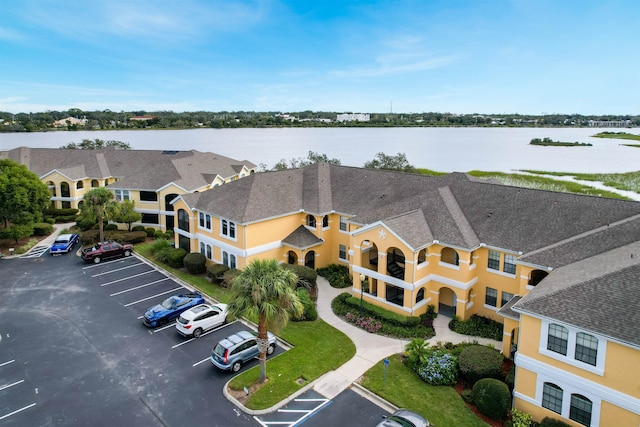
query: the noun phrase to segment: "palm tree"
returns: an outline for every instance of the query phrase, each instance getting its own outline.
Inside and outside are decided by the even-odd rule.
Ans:
[[[100,187],[101,188],[95,188],[87,192],[84,197],[84,202],[82,205],[82,210],[83,214],[88,214],[96,218],[99,224],[99,241],[104,241],[104,230],[103,225],[104,219],[108,217],[109,214],[112,210],[115,204],[114,200],[114,194],[108,189]]]
[[[304,308],[295,291],[297,276],[293,271],[284,268],[274,259],[252,261],[240,274],[234,281],[232,288],[232,296],[228,306],[228,313],[234,317],[258,318],[258,335],[257,339],[259,351],[260,373],[258,382],[263,383],[266,379],[266,354],[268,346],[268,329],[274,331],[286,325],[290,316],[300,316]]]

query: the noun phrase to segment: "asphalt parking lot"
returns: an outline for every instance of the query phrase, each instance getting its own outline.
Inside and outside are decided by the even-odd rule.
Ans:
[[[172,324],[150,330],[142,324],[144,310],[172,295],[190,291],[177,282],[135,257],[88,265],[72,254],[51,257],[46,253],[39,257],[0,261],[0,425],[30,426],[69,425],[177,426],[186,425],[231,426],[281,425],[330,426],[351,425],[374,426],[385,411],[351,391],[345,392],[332,401],[317,397],[317,408],[313,402],[316,397],[311,390],[278,412],[257,417],[245,414],[224,398],[221,390],[232,374],[220,371],[208,362],[212,348],[218,340],[247,327],[239,322],[230,323],[194,339],[183,338]],[[354,414],[362,415],[361,422],[354,423]],[[285,351],[279,346],[272,358]],[[350,421],[344,425],[339,420]]]

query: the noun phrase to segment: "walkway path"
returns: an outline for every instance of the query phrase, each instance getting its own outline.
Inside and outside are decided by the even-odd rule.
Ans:
[[[327,398],[332,399],[347,388],[378,362],[391,355],[402,352],[410,340],[396,339],[369,333],[344,321],[334,314],[331,307],[331,303],[336,296],[350,289],[336,289],[330,286],[326,279],[318,276],[318,294],[317,305],[319,317],[325,321],[346,334],[356,344],[356,354],[353,358],[336,370],[326,374],[317,381],[313,388]],[[499,350],[502,346],[502,342],[484,338],[473,337],[456,333],[447,328],[451,318],[440,315],[434,320],[434,328],[436,335],[426,342],[433,345],[439,341],[457,343],[476,340],[482,344],[491,344]]]

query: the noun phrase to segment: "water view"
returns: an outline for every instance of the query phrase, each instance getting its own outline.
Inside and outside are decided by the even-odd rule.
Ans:
[[[361,166],[380,152],[388,154],[405,153],[410,163],[417,167],[446,172],[478,170],[507,172],[522,169],[587,173],[606,173],[640,171],[640,149],[623,145],[629,141],[591,137],[601,131],[625,131],[625,129],[567,128],[451,128],[333,128],[215,129],[116,131],[60,131],[40,133],[0,133],[0,150],[7,150],[22,146],[48,148],[57,148],[72,142],[78,143],[85,139],[117,140],[129,143],[133,149],[190,150],[209,151],[233,158],[246,159],[269,168],[282,159],[305,158],[310,150],[331,157],[340,159],[343,165]],[[547,137],[555,141],[592,143],[590,147],[550,147],[529,145],[530,139]],[[638,133],[638,129],[632,129],[630,133]]]

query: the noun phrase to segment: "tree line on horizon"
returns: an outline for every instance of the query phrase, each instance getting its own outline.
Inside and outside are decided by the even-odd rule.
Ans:
[[[136,129],[141,128],[164,129],[213,128],[257,128],[280,127],[382,127],[457,126],[556,127],[583,127],[588,125],[589,120],[631,120],[631,126],[640,126],[640,115],[595,115],[561,114],[528,115],[520,114],[459,114],[444,112],[400,113],[371,113],[369,122],[357,121],[337,122],[335,117],[343,112],[307,111],[282,113],[283,112],[227,111],[213,112],[201,111],[189,112],[157,111],[149,112],[144,110],[115,112],[110,110],[88,111],[74,108],[69,110],[14,114],[7,112],[0,112],[0,132],[29,132],[53,130],[55,121],[71,117],[87,120],[85,125],[70,124],[57,130],[85,130]],[[145,120],[131,120],[131,117],[152,116]]]

